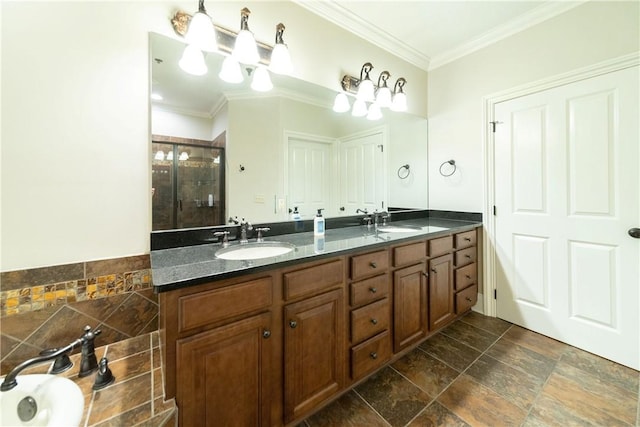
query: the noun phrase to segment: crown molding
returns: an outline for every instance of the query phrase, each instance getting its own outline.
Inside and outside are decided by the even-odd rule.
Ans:
[[[209,113],[204,112],[175,106],[170,104],[155,101],[151,104],[153,109],[158,109],[158,110],[172,113],[176,113],[189,116],[208,119],[212,118]]]
[[[402,41],[383,30],[375,26],[331,0],[322,1],[292,0],[296,4],[327,20],[377,46],[406,61],[422,69],[426,70],[429,68],[430,58],[424,54],[402,42]]]
[[[396,38],[344,8],[332,0],[319,1],[299,0],[291,0],[296,4],[387,51],[400,58],[424,70],[429,71],[472,53],[537,24],[558,15],[589,1],[587,0],[565,1],[549,1],[514,19],[485,33],[478,37],[449,50],[437,55],[432,58],[408,46],[401,40]]]
[[[502,25],[498,26],[474,39],[460,45],[441,54],[434,56],[430,64],[429,71],[434,69],[493,44],[508,37],[572,9],[584,3],[589,0],[578,0],[574,1],[554,1],[545,3],[517,17]]]

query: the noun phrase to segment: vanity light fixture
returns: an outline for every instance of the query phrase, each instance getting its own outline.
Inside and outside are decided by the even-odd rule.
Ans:
[[[292,73],[293,67],[289,51],[287,46],[283,40],[283,33],[285,29],[284,24],[280,23],[276,27],[275,44],[271,53],[269,68],[269,70],[275,73],[288,75]]]
[[[207,13],[204,6],[204,0],[199,0],[199,5],[198,10],[191,18],[185,38],[185,39],[188,44],[197,46],[201,51],[212,52],[217,51],[216,33],[212,19]]]
[[[407,100],[406,95],[404,92],[404,86],[407,80],[401,77],[395,83],[393,99],[392,104],[390,108],[392,111],[403,112],[407,110]]]
[[[383,71],[379,77],[377,86],[378,86],[375,103],[381,108],[387,108],[391,107],[392,103],[392,94],[387,84],[387,81],[390,77],[390,73],[387,71]]]
[[[357,98],[353,105],[352,111],[352,115],[355,117],[362,117],[366,116],[368,111],[367,106],[365,101]]]
[[[169,151],[168,152],[166,158],[167,161],[172,161],[173,159],[173,150]]]
[[[380,120],[383,116],[382,114],[380,105],[375,102],[369,106],[369,107],[366,118],[371,121]]]
[[[162,150],[158,150],[155,155],[154,158],[155,160],[159,160],[160,161],[164,160],[164,152]]]
[[[189,159],[189,156],[187,152],[186,151],[182,151],[184,152],[181,152],[178,159],[180,160],[178,161],[185,161]]]
[[[372,102],[376,99],[374,94],[375,90],[374,85],[370,78],[369,74],[373,67],[371,63],[367,62],[362,66],[360,74],[360,80],[357,86],[358,88],[356,97],[360,100],[368,102]]]
[[[203,52],[194,44],[187,45],[179,62],[180,68],[186,72],[193,75],[200,76],[206,74],[208,70],[205,61]]]
[[[336,97],[334,101],[333,107],[333,111],[340,113],[346,112],[350,110],[351,107],[349,102],[348,97],[345,92],[339,92]]]
[[[241,10],[240,30],[236,37],[235,43],[232,54],[238,62],[246,64],[256,64],[260,61],[260,57],[255,39],[253,33],[249,30],[248,23],[248,19],[251,11],[246,7]]]

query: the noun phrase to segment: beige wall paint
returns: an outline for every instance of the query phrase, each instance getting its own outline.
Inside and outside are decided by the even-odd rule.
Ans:
[[[484,177],[482,144],[486,125],[483,121],[483,97],[504,90],[634,52],[639,50],[639,2],[588,2],[587,3],[472,54],[429,72],[428,104],[429,108],[429,208],[434,209],[471,211],[479,212],[483,210],[483,183]],[[441,162],[455,158],[459,171],[450,178],[441,177],[438,171]]]
[[[0,2],[2,51],[1,56],[1,203],[2,209],[0,270],[5,271],[148,253],[151,227],[150,185],[149,58],[149,31],[176,37],[169,20],[178,9],[195,12],[197,1],[187,2]],[[285,36],[296,65],[295,76],[329,88],[339,89],[339,80],[344,73],[356,74],[365,60],[408,78],[407,93],[426,94],[426,72],[315,16],[290,1],[275,2],[207,2],[207,8],[217,23],[229,28],[238,28],[240,8],[246,5],[253,11],[249,25],[259,39],[271,43],[277,22],[284,22],[287,27]],[[410,96],[410,107],[414,113],[426,116],[426,97]]]

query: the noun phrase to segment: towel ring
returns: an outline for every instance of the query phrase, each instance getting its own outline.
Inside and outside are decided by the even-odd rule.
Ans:
[[[409,176],[410,172],[410,168],[409,164],[405,164],[398,169],[397,174],[400,179],[405,179]],[[403,173],[401,176],[401,171],[404,169],[406,169],[406,173]]]
[[[447,177],[451,176],[455,173],[457,168],[455,162],[455,160],[449,160],[444,162],[440,165],[439,172],[442,176]],[[447,164],[453,166],[453,170],[448,174],[443,173],[443,167]]]

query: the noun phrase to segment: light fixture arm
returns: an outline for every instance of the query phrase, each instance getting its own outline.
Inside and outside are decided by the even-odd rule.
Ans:
[[[275,45],[276,44],[284,44],[283,38],[283,34],[285,29],[284,23],[280,23],[276,25]]]
[[[248,23],[248,19],[251,12],[248,8],[244,7],[241,11],[241,15],[240,28],[241,30],[245,30],[249,31]]]
[[[369,62],[366,62],[368,63],[363,64],[360,74],[360,81],[366,80],[370,80],[369,72],[373,69],[373,65]]]
[[[387,71],[382,71],[380,75],[378,81],[377,87],[380,88],[384,87],[388,87],[387,82],[387,81],[390,77],[390,73]]]
[[[202,13],[207,14],[204,4],[204,0],[199,0],[198,12]]]
[[[402,77],[400,77],[396,82],[394,88],[394,94],[397,93],[404,93],[404,89],[403,91],[404,86],[406,83],[406,79]]]

